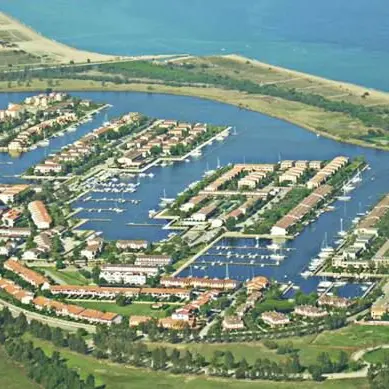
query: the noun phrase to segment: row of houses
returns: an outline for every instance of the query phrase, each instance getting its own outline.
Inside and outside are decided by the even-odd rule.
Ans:
[[[349,158],[344,156],[336,157],[316,173],[316,175],[311,178],[306,184],[308,189],[313,189],[317,188],[328,180],[332,176],[342,168],[349,163]]]
[[[34,143],[34,137],[39,136],[45,136],[45,131],[56,126],[63,126],[68,125],[77,121],[77,117],[75,113],[71,112],[67,112],[55,118],[49,119],[30,127],[20,132],[8,145],[8,149],[11,151],[20,151],[26,149]]]
[[[243,217],[244,216],[257,204],[258,200],[257,198],[248,198],[245,202],[225,215],[224,217],[224,221],[226,221],[230,218],[237,220]]]
[[[158,121],[145,132],[137,136],[127,144],[128,151],[122,157],[118,159],[119,164],[126,168],[139,168],[146,163],[147,159],[156,151],[163,156],[168,156],[172,153],[172,148],[181,145],[186,147],[194,144],[199,136],[207,132],[208,130],[206,125],[198,123],[194,125],[173,120]]]
[[[73,319],[78,320],[86,321],[93,324],[103,324],[107,325],[118,324],[122,322],[122,316],[116,313],[110,312],[103,312],[99,310],[89,309],[76,305],[63,303],[59,301],[51,299],[41,296],[37,296],[32,300],[32,304],[37,310],[42,311],[44,310],[54,312],[56,315],[61,316],[69,317]]]
[[[59,173],[64,170],[64,165],[68,163],[76,163],[82,161],[95,152],[95,144],[98,139],[112,131],[118,131],[120,127],[131,123],[139,119],[139,114],[135,113],[130,113],[118,119],[113,120],[108,124],[96,129],[62,150],[54,156],[47,159],[42,163],[35,166],[34,171],[41,174]]]
[[[214,279],[198,277],[170,277],[166,276],[160,278],[160,284],[165,287],[193,288],[202,288],[220,290],[234,290],[239,286],[239,282],[235,280],[231,279]]]
[[[44,290],[48,290],[50,287],[50,283],[48,279],[44,276],[37,272],[29,268],[14,258],[11,258],[4,262],[4,268],[9,271],[14,273],[28,283],[32,285],[37,288]]]
[[[241,181],[241,187],[247,186],[250,188],[254,188],[266,175],[275,171],[277,165],[271,164],[236,164],[228,171],[207,186],[204,190],[204,192],[214,192],[218,191],[221,187],[230,181],[237,178],[244,173],[248,173],[246,176],[241,178],[238,182],[238,187]],[[246,177],[250,177],[254,180],[249,179],[249,181],[253,181],[252,183],[244,180]],[[254,175],[254,173],[260,173],[260,175]]]
[[[171,317],[167,317],[165,318],[161,318],[155,321],[160,328],[171,330],[181,330],[190,325],[186,321],[174,319]],[[138,327],[154,320],[155,320],[153,317],[144,315],[132,315],[129,319],[129,326],[135,328],[133,327]]]
[[[26,291],[12,281],[4,278],[0,278],[0,289],[10,295],[17,300],[26,305],[32,305],[39,311],[49,311],[54,313],[59,316],[71,317],[72,319],[86,321],[93,324],[107,324],[105,325],[117,324],[122,321],[122,317],[115,313],[83,308],[83,307],[71,304],[66,304],[62,302],[41,296],[34,297],[34,293]]]
[[[324,184],[316,189],[308,196],[303,200],[294,208],[286,215],[279,220],[271,229],[271,234],[277,236],[286,236],[291,227],[295,226],[298,223],[307,215],[312,211],[323,201],[331,194],[333,189],[332,186]]]
[[[279,179],[279,183],[288,182],[295,184],[298,182],[307,170],[307,167],[293,166],[279,176],[278,181]]]
[[[161,288],[143,287],[139,288],[135,287],[104,287],[88,285],[79,286],[77,285],[52,285],[50,288],[51,293],[55,295],[71,297],[88,298],[97,298],[114,299],[119,295],[123,295],[127,297],[137,297],[143,295],[147,295],[158,298],[163,298],[176,297],[187,301],[191,295],[191,290],[183,288]]]
[[[111,284],[118,284],[145,285],[149,277],[154,277],[158,275],[159,271],[158,267],[154,266],[149,266],[130,264],[108,264],[102,266],[101,269],[100,278],[102,278]]]
[[[364,254],[372,245],[379,233],[378,229],[378,225],[381,219],[387,215],[389,211],[389,195],[385,195],[376,205],[358,224],[354,230],[354,236],[350,244],[345,247],[333,257],[332,261],[333,267],[347,268],[351,266],[355,268],[368,268],[371,266],[377,267],[381,264],[386,264],[389,262],[389,258],[385,255],[389,248],[389,244],[385,243],[372,258],[366,258]]]
[[[247,291],[247,297],[246,301],[236,308],[234,315],[228,315],[223,318],[222,325],[223,329],[227,331],[234,330],[240,330],[246,328],[243,319],[245,314],[250,310],[254,308],[256,303],[263,298],[263,290],[267,288],[270,284],[269,280],[263,276],[257,276],[246,282],[245,286]]]
[[[360,221],[355,229],[355,233],[365,233],[378,234],[378,228],[377,226],[380,221],[387,213],[389,209],[389,194],[382,198],[370,212]]]
[[[306,169],[319,170],[323,167],[323,162],[318,160],[311,161],[303,160],[296,160],[298,161],[290,160],[284,160],[279,163],[280,170],[286,170],[290,169],[294,167]]]
[[[26,97],[23,103],[28,106],[32,106],[38,109],[44,109],[48,107],[50,105],[61,102],[68,99],[69,97],[70,96],[65,93],[61,92],[50,92],[52,93],[44,94],[40,94],[32,96]]]

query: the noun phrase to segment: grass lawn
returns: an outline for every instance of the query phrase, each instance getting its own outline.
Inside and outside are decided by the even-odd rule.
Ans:
[[[90,283],[88,279],[87,279],[80,273],[76,271],[61,271],[54,268],[39,268],[39,270],[43,271],[49,275],[49,277],[52,273],[54,279],[58,278],[62,280],[64,284],[73,285],[86,285]]]
[[[9,389],[38,389],[41,387],[32,381],[27,377],[23,368],[12,361],[8,357],[2,347],[0,347],[0,388]]]
[[[104,361],[100,361],[88,356],[79,355],[66,349],[57,349],[67,361],[69,366],[78,370],[84,379],[87,374],[93,374],[96,378],[97,384],[105,384],[108,389],[144,389],[150,387],[158,389],[255,389],[260,387],[262,389],[368,389],[369,387],[366,379],[356,379],[333,380],[322,383],[308,382],[284,382],[260,381],[246,382],[229,379],[231,380],[212,379],[203,377],[189,376],[177,376],[166,373],[159,373],[149,370],[126,367]],[[41,347],[46,353],[51,354],[55,349],[51,343],[37,339],[33,339],[35,346]]]
[[[363,359],[370,363],[376,364],[379,363],[384,363],[384,362],[389,360],[389,349],[379,349],[365,354]]]
[[[151,316],[157,318],[165,317],[167,313],[167,310],[161,309],[152,309],[151,306],[153,304],[143,303],[135,303],[125,306],[119,306],[114,302],[110,302],[90,301],[72,300],[78,305],[82,306],[86,308],[96,309],[104,311],[108,311],[120,314],[125,316],[138,315],[144,315]]]
[[[319,334],[312,344],[319,346],[336,346],[346,350],[349,349],[354,349],[376,346],[389,343],[389,328],[384,326],[372,326],[352,325],[339,330],[330,332],[328,331]]]
[[[173,345],[165,343],[156,343],[148,344],[149,348],[160,346],[175,348],[182,350],[189,350],[195,352],[199,352],[206,357],[209,362],[215,351],[230,351],[234,356],[237,361],[244,357],[250,363],[254,363],[257,358],[267,358],[273,361],[285,361],[289,355],[278,355],[276,350],[271,350],[266,347],[260,342],[253,342],[249,343],[212,343],[190,344],[177,344]],[[276,341],[279,345],[286,343],[292,342],[299,355],[301,363],[305,366],[315,363],[317,356],[323,352],[327,352],[332,359],[337,359],[341,350],[346,351],[349,355],[358,348],[353,347],[349,349],[341,346],[333,345],[320,345],[315,343],[315,336],[310,335],[298,338],[292,338]]]

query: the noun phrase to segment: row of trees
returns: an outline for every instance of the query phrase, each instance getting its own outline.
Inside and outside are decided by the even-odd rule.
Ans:
[[[78,372],[68,367],[64,360],[58,352],[53,352],[51,357],[47,356],[41,348],[35,348],[32,342],[27,342],[22,339],[22,335],[28,330],[35,334],[40,334],[40,337],[52,340],[55,345],[62,346],[65,338],[67,338],[60,329],[51,329],[43,325],[36,322],[28,324],[25,316],[21,313],[17,318],[13,318],[9,310],[5,307],[0,313],[0,344],[4,345],[4,348],[8,356],[15,361],[23,365],[28,377],[36,382],[42,387],[46,389],[96,389],[94,376],[90,375],[83,381]],[[73,342],[72,338],[68,338],[69,342],[69,347]],[[79,351],[76,346],[74,350]]]

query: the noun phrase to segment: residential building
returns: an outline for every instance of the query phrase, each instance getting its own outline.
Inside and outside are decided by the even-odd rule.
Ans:
[[[33,201],[28,204],[28,208],[31,214],[31,217],[34,223],[38,229],[49,229],[52,222],[52,219],[47,210],[45,204],[41,201],[37,200],[39,201]]]

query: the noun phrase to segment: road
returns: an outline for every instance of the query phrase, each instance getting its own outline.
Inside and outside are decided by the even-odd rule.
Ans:
[[[96,333],[96,326],[87,324],[69,321],[47,316],[18,307],[11,304],[1,299],[0,300],[0,306],[8,307],[14,317],[19,316],[20,313],[24,313],[28,321],[36,320],[42,323],[47,324],[51,327],[56,327],[61,328],[67,331],[74,332],[81,328],[85,330],[90,333]]]

